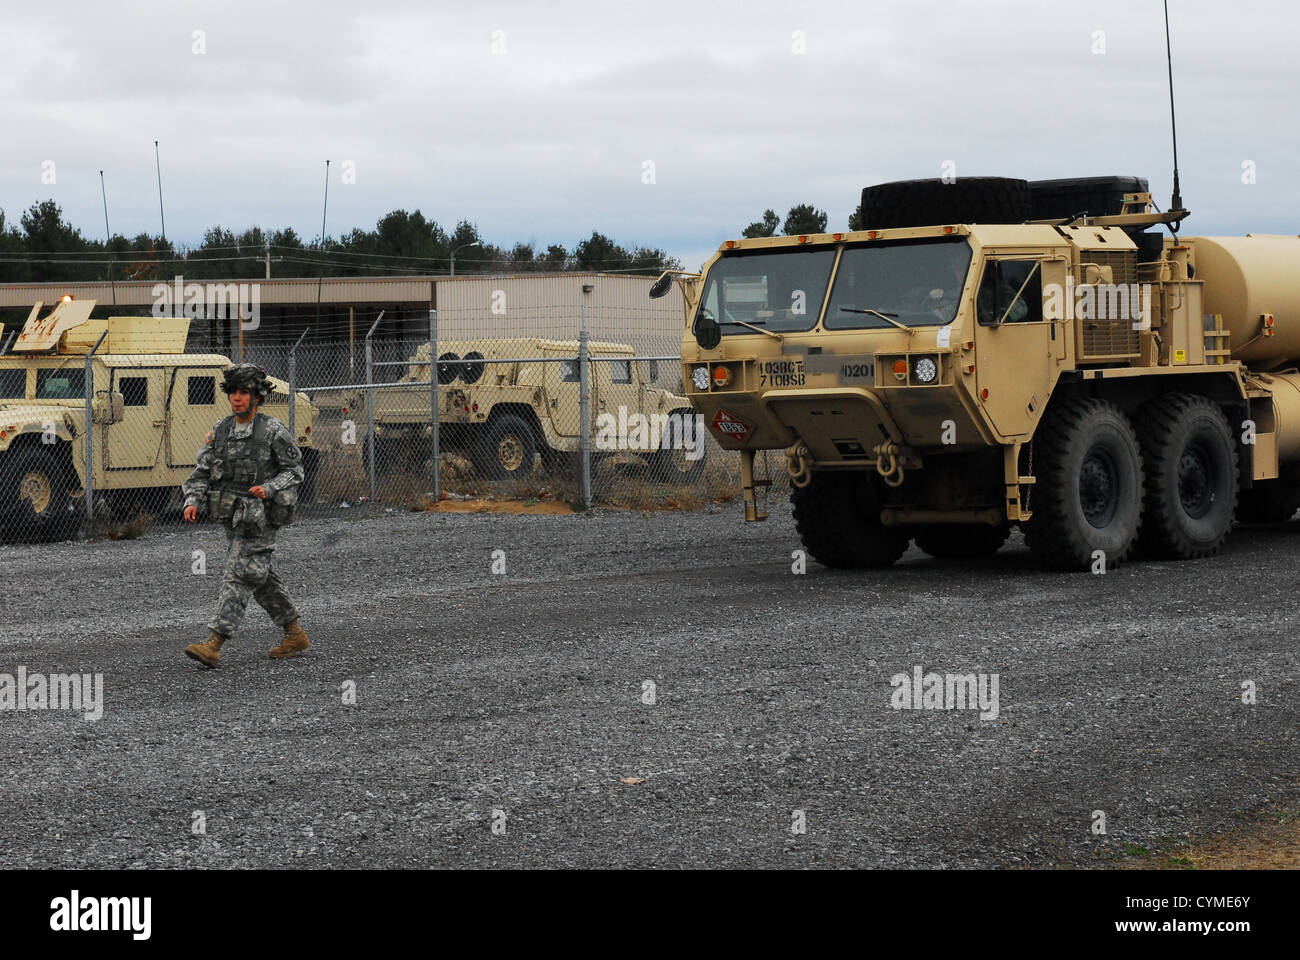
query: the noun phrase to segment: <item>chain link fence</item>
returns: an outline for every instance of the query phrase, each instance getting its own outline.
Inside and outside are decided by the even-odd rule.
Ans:
[[[509,501],[527,506],[550,502],[571,510],[597,506],[637,509],[687,509],[739,497],[739,457],[720,448],[682,394],[679,326],[666,329],[660,314],[623,307],[616,310],[541,308],[507,318],[486,311],[430,312],[427,331],[414,337],[408,318],[395,337],[382,311],[359,320],[352,340],[266,345],[249,338],[243,359],[264,365],[277,387],[262,410],[290,425],[302,448],[308,477],[301,490],[300,515],[326,517],[389,509],[428,509],[448,501]],[[231,359],[218,354],[177,354],[135,336],[127,354],[110,341],[89,345],[89,355],[0,355],[0,489],[5,541],[53,540],[83,536],[134,537],[158,523],[178,522],[183,500],[180,489],[212,427],[230,412],[220,379]],[[772,461],[773,498],[781,497],[788,486],[780,459]]]

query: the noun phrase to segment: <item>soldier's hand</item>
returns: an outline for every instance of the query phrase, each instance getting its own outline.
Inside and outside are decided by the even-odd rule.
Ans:
[[[249,493],[253,496],[259,499],[263,499],[267,496],[267,492],[263,486],[259,485],[250,488]]]
[[[184,508],[183,516],[186,521],[192,523],[196,522],[198,513],[196,505],[192,504]]]

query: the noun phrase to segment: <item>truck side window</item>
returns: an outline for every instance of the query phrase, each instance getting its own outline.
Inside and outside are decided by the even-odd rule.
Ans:
[[[631,361],[623,360],[610,362],[612,384],[627,384],[631,383]]]
[[[6,369],[0,371],[0,398],[9,399],[21,399],[25,397],[26,389],[26,369]]]
[[[977,319],[981,325],[996,325],[1005,316],[1005,322],[1042,322],[1042,291],[1041,270],[1037,261],[1001,261],[987,263],[977,297]]]
[[[36,399],[67,399],[83,397],[85,389],[84,368],[66,367],[62,369],[46,368],[37,370]]]
[[[118,380],[118,388],[123,397],[123,404],[128,407],[148,405],[148,382],[146,377],[123,377]]]
[[[215,405],[215,377],[197,377],[191,376],[187,382],[188,401],[189,405]]]
[[[560,363],[562,382],[580,382],[580,377],[579,362],[576,360],[565,360]]]

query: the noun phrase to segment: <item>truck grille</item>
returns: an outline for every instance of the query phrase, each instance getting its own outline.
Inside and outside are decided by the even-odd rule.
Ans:
[[[1134,316],[1118,319],[1082,319],[1078,321],[1080,333],[1079,352],[1081,360],[1127,359],[1137,357],[1140,352],[1140,331],[1132,329]],[[1106,251],[1088,250],[1081,253],[1084,262],[1112,268],[1113,284],[1130,289],[1137,282],[1136,251]],[[1098,301],[1107,301],[1104,288],[1100,288]],[[1136,305],[1130,309],[1136,311]]]

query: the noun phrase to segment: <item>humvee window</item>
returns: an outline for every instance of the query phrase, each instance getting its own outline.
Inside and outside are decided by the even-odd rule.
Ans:
[[[610,362],[612,384],[626,384],[631,383],[631,362],[627,360]]]
[[[908,326],[946,325],[954,321],[970,267],[971,251],[966,241],[959,237],[892,242],[846,248],[842,256],[824,323],[827,329],[871,329],[892,326],[873,312],[885,313]]]
[[[795,249],[778,249],[773,250],[727,255],[718,260],[710,270],[699,310],[713,317],[721,326],[722,335],[753,335],[754,331],[735,322],[741,321],[771,332],[795,332],[810,330],[816,322],[824,299],[836,253],[835,248]]]
[[[579,364],[577,360],[565,360],[560,363],[562,379],[563,382],[580,382],[580,375]]]
[[[41,369],[37,371],[36,399],[72,399],[84,397],[84,369],[70,366],[59,369]]]
[[[25,398],[26,390],[26,370],[20,369],[6,369],[0,371],[0,399],[20,399]]]
[[[146,377],[125,377],[118,380],[118,388],[123,397],[123,406],[146,406],[148,402],[148,382]]]
[[[215,405],[215,377],[190,377],[187,384],[188,400],[189,405]]]

